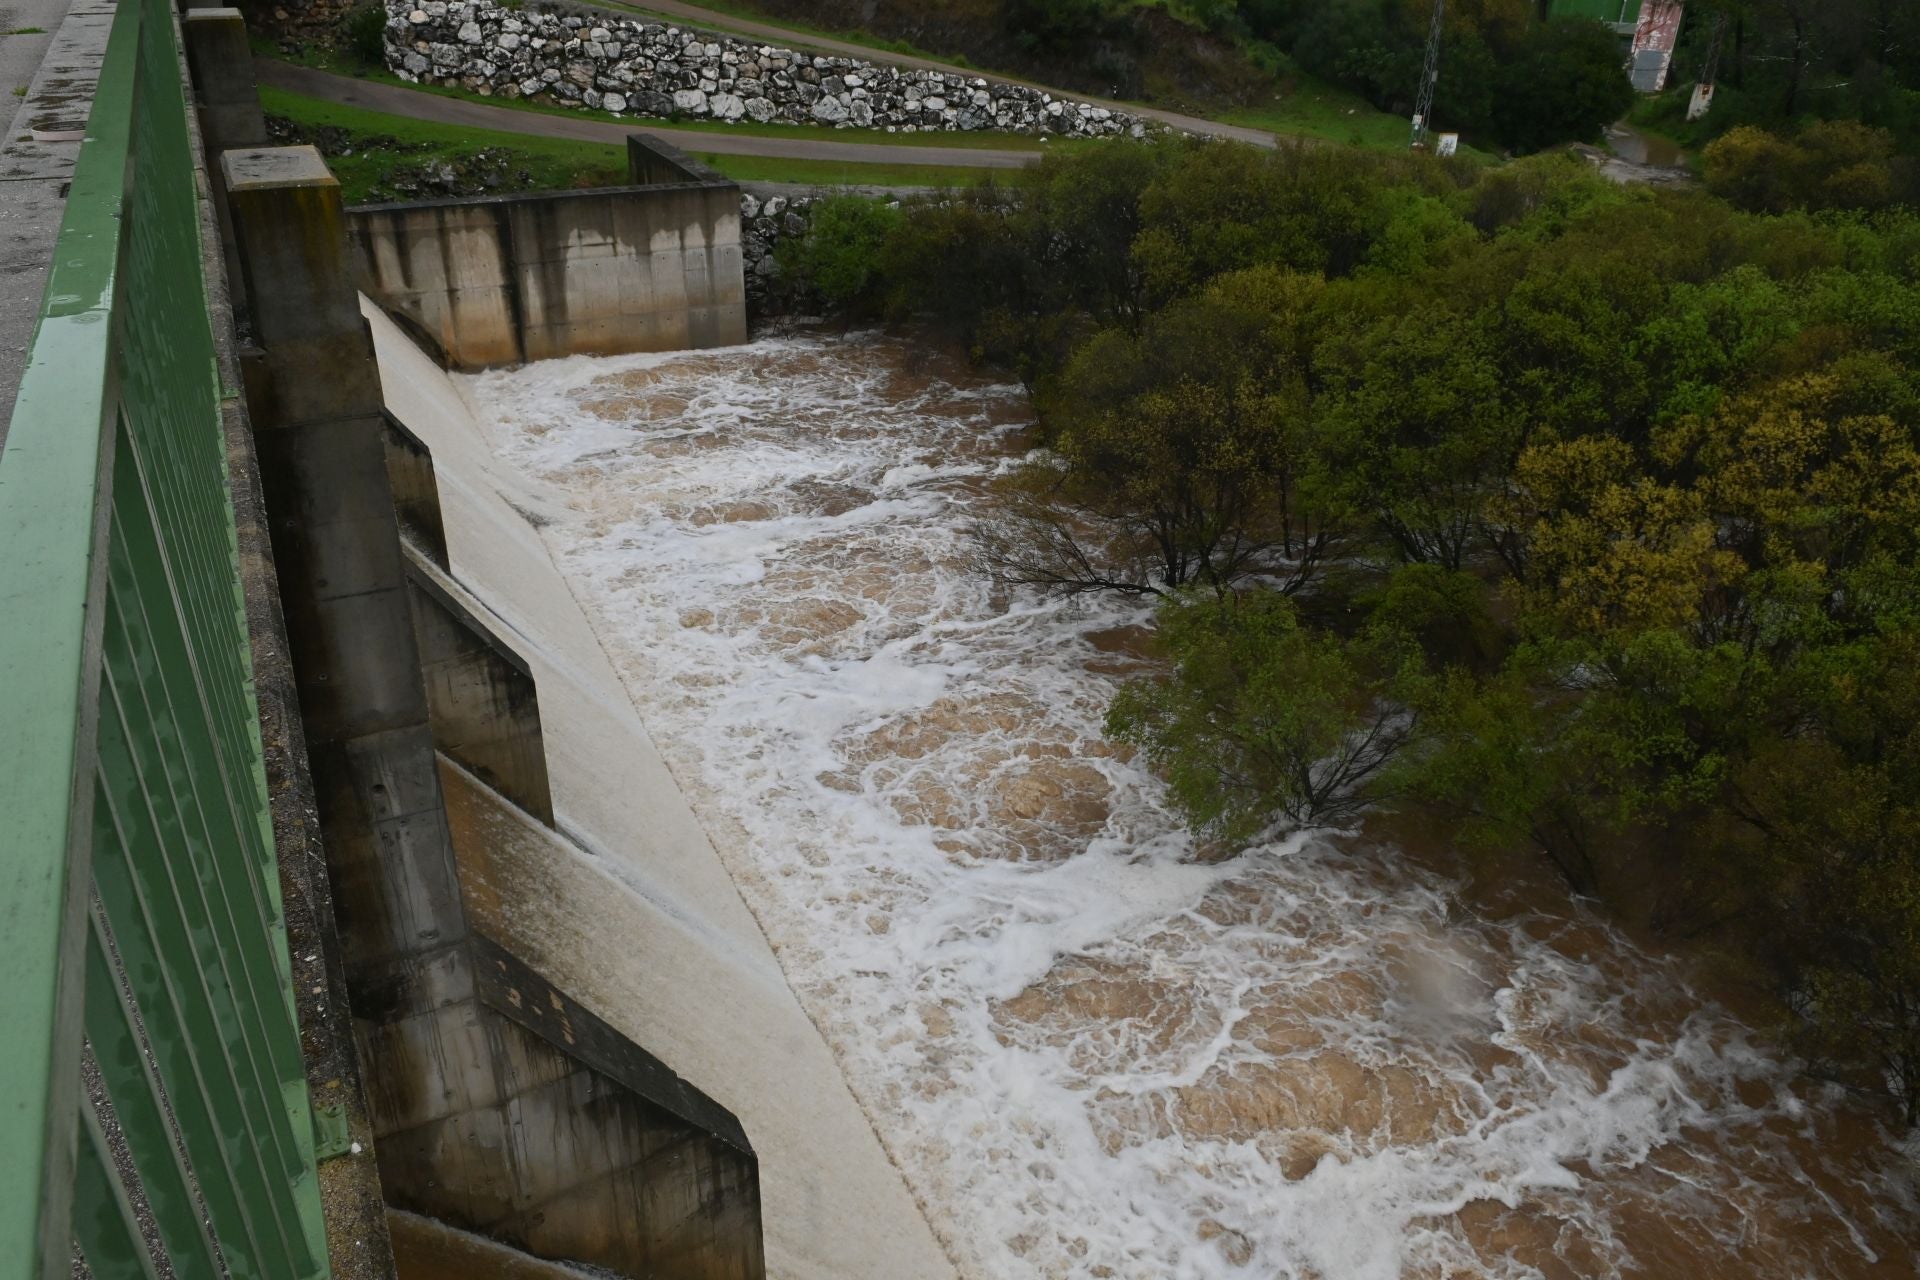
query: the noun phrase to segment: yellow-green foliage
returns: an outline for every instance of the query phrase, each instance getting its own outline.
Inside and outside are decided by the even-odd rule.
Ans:
[[[1052,453],[1020,476],[987,539],[989,565],[1008,579],[1058,589],[1160,592],[1174,678],[1131,685],[1114,705],[1113,731],[1144,748],[1198,827],[1237,838],[1277,819],[1328,821],[1368,804],[1403,805],[1476,845],[1534,848],[1577,889],[1633,904],[1655,929],[1718,936],[1775,975],[1796,1041],[1819,1068],[1889,1092],[1920,1117],[1920,367],[1920,226],[1908,215],[1839,219],[1744,213],[1704,193],[1621,191],[1550,159],[1492,173],[1398,160],[1258,154],[1220,146],[1125,149],[1049,164],[1030,203],[969,201],[912,211],[882,255],[893,290],[1034,385]]]
[[[1781,212],[1791,209],[1877,209],[1892,203],[1912,181],[1896,163],[1894,137],[1890,132],[1846,119],[1813,123],[1789,138],[1752,126],[1736,127],[1706,146],[1701,157],[1708,188],[1739,207],[1756,212]]]

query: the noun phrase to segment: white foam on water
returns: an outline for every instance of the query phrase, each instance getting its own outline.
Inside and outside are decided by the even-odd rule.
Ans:
[[[1155,780],[1101,739],[1100,721],[1119,674],[1147,666],[1093,640],[1148,618],[1137,602],[1001,597],[968,562],[983,480],[1004,468],[1023,413],[1016,393],[891,339],[774,338],[726,352],[558,361],[470,380],[512,464],[568,496],[572,514],[543,531],[808,1007],[964,1274],[984,1280],[1049,1277],[1752,1276],[1912,1275],[1916,1197],[1888,1137],[1838,1139],[1829,1098],[1805,1091],[1727,1015],[1694,999],[1678,973],[1577,912],[1478,919],[1447,882],[1382,853],[1306,833],[1216,862],[1198,861]]]

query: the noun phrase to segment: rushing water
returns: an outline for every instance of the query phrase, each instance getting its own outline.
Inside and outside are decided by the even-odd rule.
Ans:
[[[1035,1277],[1688,1277],[1913,1277],[1920,1246],[1912,1150],[1790,1074],[1730,1016],[1695,994],[1675,965],[1646,954],[1550,893],[1477,910],[1436,867],[1354,837],[1300,836],[1222,860],[1193,849],[1152,778],[1101,737],[1100,720],[1117,678],[1149,670],[1134,604],[1001,596],[967,561],[985,482],[1018,448],[1024,401],[953,362],[887,339],[790,337],[717,353],[553,362],[472,381],[511,462],[570,497],[571,515],[543,531],[850,1081],[964,1274],[977,1280]]]

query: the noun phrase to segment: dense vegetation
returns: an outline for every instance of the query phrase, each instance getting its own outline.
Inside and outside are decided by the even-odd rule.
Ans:
[[[1682,23],[1667,94],[1646,104],[1637,114],[1695,145],[1736,127],[1751,126],[1785,134],[1815,120],[1849,120],[1887,131],[1895,148],[1908,155],[1920,148],[1920,7],[1907,0],[1692,0]],[[1721,29],[1714,107],[1701,121],[1684,122],[1685,102],[1702,70],[1717,24]]]
[[[1787,136],[1748,125],[1738,126],[1712,142],[1702,152],[1702,166],[1710,191],[1748,211],[1878,209],[1920,202],[1920,157],[1899,154],[1891,131],[1848,120],[1811,122]]]
[[[1052,158],[1020,199],[990,188],[894,213],[834,212],[795,265],[837,308],[930,326],[1020,376],[1033,391],[1045,445],[1007,485],[1002,515],[981,531],[982,563],[1006,579],[1062,591],[1118,590],[1158,598],[1174,674],[1122,692],[1110,723],[1162,769],[1197,827],[1237,841],[1279,820],[1329,823],[1370,807],[1416,814],[1469,850],[1537,852],[1569,885],[1674,938],[1708,938],[1768,976],[1814,1069],[1891,1093],[1920,1119],[1920,223],[1906,212],[1748,213],[1703,192],[1619,188],[1593,178],[1578,159],[1549,155],[1491,171],[1414,156],[1167,144]]]
[[[1273,69],[1229,33],[1216,32],[1186,12],[1127,0],[946,0],[936,5],[907,0],[737,0],[740,7],[781,20],[879,40],[993,70],[1025,75],[1075,91],[1204,108],[1217,108],[1259,102],[1272,93]]]
[[[856,27],[938,51],[960,52],[979,65],[1017,71],[1076,89],[1214,108],[1263,106],[1324,81],[1359,92],[1371,106],[1404,119],[1410,114],[1422,64],[1431,0],[1071,0],[971,0],[932,6],[895,0],[753,0],[752,7],[775,15],[833,26]],[[1598,23],[1582,19],[1546,21],[1536,0],[1453,0],[1448,6],[1436,122],[1490,148],[1533,150],[1569,140],[1592,140],[1633,103],[1619,40]]]
[[[1455,0],[1447,6],[1434,124],[1512,149],[1533,151],[1559,142],[1596,139],[1602,127],[1624,114],[1633,102],[1618,38],[1601,24],[1581,17],[1542,20],[1545,7],[1530,0]],[[1301,70],[1362,92],[1374,105],[1402,116],[1411,112],[1428,35],[1432,4],[1425,0],[1209,0],[1216,24],[1243,31],[1284,51]]]

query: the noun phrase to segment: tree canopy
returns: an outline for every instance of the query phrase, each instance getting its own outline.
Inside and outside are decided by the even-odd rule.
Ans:
[[[1014,476],[982,540],[989,569],[1029,586],[1158,594],[1171,673],[1121,690],[1110,726],[1162,770],[1196,827],[1239,840],[1273,822],[1341,822],[1370,807],[1401,808],[1474,849],[1534,851],[1569,883],[1672,936],[1711,937],[1770,976],[1794,1041],[1820,1071],[1889,1093],[1920,1117],[1920,221],[1909,211],[1809,212],[1883,143],[1845,126],[1803,133],[1792,144],[1812,158],[1771,175],[1730,164],[1712,192],[1618,188],[1569,157],[1545,156],[1489,171],[1424,157],[1186,144],[1119,146],[1047,161],[1031,199],[989,191],[909,207],[872,250],[871,306],[951,336],[1026,379],[1041,415],[1041,451]]]

